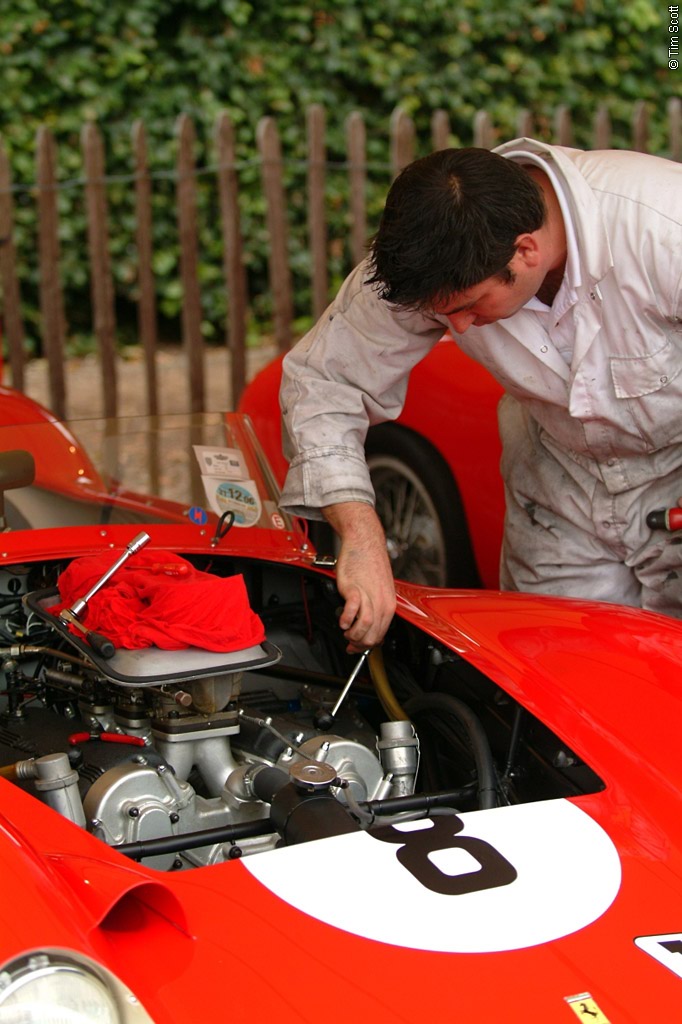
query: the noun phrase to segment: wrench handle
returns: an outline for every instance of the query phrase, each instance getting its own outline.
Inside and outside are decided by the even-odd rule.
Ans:
[[[77,599],[72,605],[70,610],[78,619],[83,615],[91,598],[98,592],[128,559],[150,541],[150,537],[144,530],[132,540],[118,559],[90,589],[84,597]]]
[[[105,659],[109,659],[113,657],[116,649],[112,641],[102,634],[89,629],[79,621],[75,614],[69,609],[63,609],[59,614],[60,621],[72,626],[80,632],[95,652]]]
[[[114,656],[116,649],[112,641],[102,634],[95,631],[87,630],[85,636],[88,643],[96,653],[100,655],[103,659],[108,660]]]

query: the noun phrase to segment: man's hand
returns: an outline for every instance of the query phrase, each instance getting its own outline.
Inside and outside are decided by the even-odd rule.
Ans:
[[[374,509],[365,502],[347,502],[324,507],[321,512],[341,539],[341,548],[336,568],[338,589],[345,601],[339,624],[348,642],[348,651],[357,653],[381,643],[393,616],[396,605],[395,588],[383,529]]]

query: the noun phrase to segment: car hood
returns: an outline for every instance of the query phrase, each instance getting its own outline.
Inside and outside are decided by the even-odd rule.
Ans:
[[[398,612],[483,671],[559,735],[570,736],[573,747],[607,783],[641,794],[643,802],[650,799],[653,786],[661,799],[678,804],[682,790],[682,769],[678,755],[678,724],[682,718],[682,692],[677,681],[682,660],[682,623],[673,618],[613,604],[513,593],[461,591],[428,591],[401,583],[399,587]]]
[[[526,1022],[529,978],[533,978],[533,1010],[542,1021],[569,1020],[567,999],[581,993],[591,1006],[612,1008],[618,991],[620,1015],[605,1020],[639,1024],[653,1011],[662,1020],[675,1003],[682,981],[651,952],[672,931],[680,895],[679,857],[673,849],[655,862],[607,793],[575,801],[557,800],[461,815],[460,853],[481,863],[479,888],[458,898],[455,918],[446,894],[428,889],[415,862],[407,873],[397,857],[399,845],[360,833],[321,840],[185,874],[162,875],[138,865],[129,865],[71,824],[47,819],[40,851],[24,837],[41,828],[32,801],[10,794],[12,826],[0,820],[0,863],[9,857],[16,885],[22,888],[23,917],[18,921],[11,899],[5,902],[1,920],[30,945],[32,923],[39,917],[45,946],[82,949],[122,970],[133,990],[148,991],[153,949],[163,949],[167,962],[146,1005],[157,1022],[218,1018],[228,998],[233,1020],[259,1020],[285,1006],[301,1021],[313,1024],[322,1005],[331,1024],[346,1024],[349,1000],[359,1014],[381,1022],[412,1021],[425,1014],[448,1020],[454,999],[461,1013],[484,1021]],[[500,850],[513,858],[518,873],[514,887],[495,882]]]

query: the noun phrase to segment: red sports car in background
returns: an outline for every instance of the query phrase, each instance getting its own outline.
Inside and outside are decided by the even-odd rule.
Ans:
[[[444,338],[412,372],[403,413],[396,422],[370,427],[365,448],[376,497],[376,507],[387,534],[387,542],[395,577],[432,586],[497,586],[504,503],[503,490],[498,466],[500,453],[496,409],[502,391],[485,369],[464,354],[451,339]],[[281,446],[281,429],[278,396],[281,371],[281,357],[264,369],[246,388],[238,408],[249,415],[281,484],[287,469]]]
[[[381,651],[349,657],[336,620],[340,599],[332,572],[320,565],[303,532],[278,507],[277,488],[248,418],[234,414],[178,415],[66,426],[24,399],[16,400],[17,425],[0,426],[0,663],[0,1024],[177,1024],[278,1021],[346,1023],[349,1016],[384,1024],[419,1020],[562,1024],[577,1020],[624,1024],[677,1020],[682,999],[682,845],[679,741],[682,622],[632,609],[519,594],[429,588],[397,582],[398,610]]]

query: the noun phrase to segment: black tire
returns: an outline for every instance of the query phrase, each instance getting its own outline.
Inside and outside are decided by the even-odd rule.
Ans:
[[[408,429],[395,424],[383,424],[370,429],[365,447],[371,478],[376,494],[376,509],[386,533],[394,576],[407,581],[437,587],[479,587],[480,583],[458,488],[446,462],[432,445]]]

